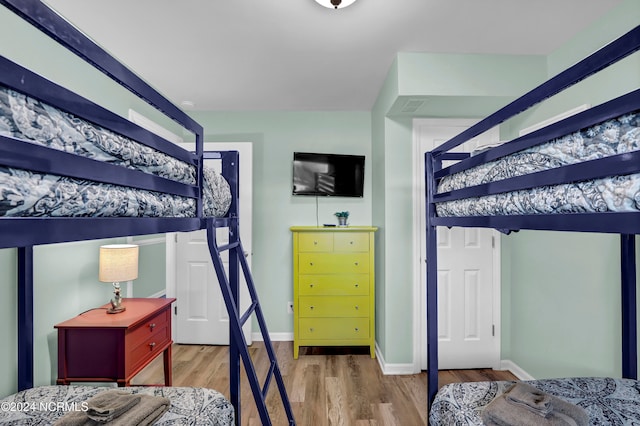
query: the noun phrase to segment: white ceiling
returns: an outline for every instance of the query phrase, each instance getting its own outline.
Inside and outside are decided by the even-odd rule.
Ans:
[[[177,104],[185,100],[194,102],[196,110],[249,111],[254,110],[370,110],[374,102],[396,53],[400,51],[462,53],[549,54],[622,0],[360,0],[347,8],[336,10],[327,9],[309,0],[47,0],[49,4]]]

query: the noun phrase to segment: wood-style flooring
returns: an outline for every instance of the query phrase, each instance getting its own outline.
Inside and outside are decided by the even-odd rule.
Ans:
[[[301,348],[299,360],[292,359],[292,342],[274,342],[274,346],[296,421],[298,426],[351,425],[357,426],[372,425],[427,425],[427,380],[426,373],[414,375],[383,375],[377,360],[370,357],[366,348]],[[224,346],[177,345],[173,345],[173,386],[188,386],[212,388],[229,397],[228,349]],[[489,370],[449,370],[439,372],[439,385],[461,381],[516,380],[509,372]],[[243,372],[241,406],[241,424],[249,426],[261,425],[249,386]],[[273,425],[288,425],[278,392],[276,382],[272,380],[267,401]],[[133,379],[133,384],[163,383],[162,356],[158,358]],[[262,384],[268,368],[268,358],[262,342],[254,342],[249,350]]]

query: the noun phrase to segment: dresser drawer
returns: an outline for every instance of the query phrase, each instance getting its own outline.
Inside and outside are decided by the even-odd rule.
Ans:
[[[333,250],[333,233],[302,233],[298,235],[298,250],[301,252],[329,252]]]
[[[306,296],[299,298],[298,313],[299,317],[369,317],[369,296],[324,296],[312,297]]]
[[[368,253],[351,253],[347,254],[341,253],[299,253],[299,272],[302,274],[324,274],[333,273],[340,274],[347,273],[351,274],[358,273],[368,273],[370,257]]]
[[[334,234],[333,250],[337,252],[368,252],[370,247],[369,240],[369,234],[366,233],[338,232]]]
[[[326,339],[333,340],[356,339],[369,339],[369,318],[299,318],[299,337],[302,339]]]
[[[298,289],[299,295],[369,295],[369,274],[352,274],[334,275],[329,274],[325,275],[299,275]]]

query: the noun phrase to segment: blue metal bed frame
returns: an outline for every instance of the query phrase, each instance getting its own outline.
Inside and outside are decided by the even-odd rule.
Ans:
[[[0,164],[4,166],[125,186],[190,197],[196,200],[196,217],[190,218],[62,218],[3,218],[0,222],[0,248],[18,247],[18,389],[33,388],[33,245],[114,237],[207,229],[209,248],[230,320],[230,399],[235,409],[236,423],[240,425],[240,367],[243,362],[262,424],[271,425],[265,400],[272,378],[275,378],[289,425],[295,425],[295,421],[252,278],[244,256],[239,235],[238,183],[239,155],[236,151],[203,153],[203,128],[190,117],[39,0],[0,0],[0,3],[85,60],[195,135],[196,151],[191,153],[50,81],[0,56],[0,83],[158,150],[197,167],[197,185],[189,185],[6,137],[0,136]],[[202,202],[203,159],[221,159],[222,174],[231,187],[232,203],[225,218],[204,218]],[[241,327],[255,314],[270,361],[270,368],[261,388]],[[239,287],[241,272],[245,278],[251,299],[250,309],[239,313]],[[215,228],[228,228],[229,244],[217,246]],[[220,255],[224,251],[229,251],[229,273],[225,272]]]
[[[640,173],[640,152],[634,152],[586,162],[444,193],[436,194],[437,182],[443,177],[570,133],[628,112],[640,109],[640,88],[603,104],[472,157],[463,153],[449,153],[450,150],[614,63],[640,50],[640,25],[606,46],[497,111],[425,155],[425,168],[427,215],[426,244],[427,261],[426,274],[427,298],[428,404],[429,410],[438,389],[437,261],[437,226],[486,227],[508,232],[522,229],[614,233],[620,234],[621,257],[622,319],[622,375],[626,378],[637,378],[637,362],[635,234],[640,234],[640,213],[610,213],[465,217],[437,217],[435,204],[439,202],[487,195],[548,185],[593,179],[605,176]],[[442,169],[442,161],[459,160],[456,164]]]

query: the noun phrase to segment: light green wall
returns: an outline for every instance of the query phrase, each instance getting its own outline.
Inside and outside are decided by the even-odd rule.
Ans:
[[[511,283],[510,346],[509,357],[527,372],[537,378],[572,376],[620,376],[620,302],[619,239],[615,236],[599,234],[549,232],[539,231],[522,231],[507,237],[511,244],[511,277],[502,277]]]
[[[0,347],[0,396],[4,396],[15,392],[17,385],[17,313],[17,299],[18,295],[17,288],[17,249],[0,249],[0,284],[3,296],[0,300],[0,321],[3,325],[0,329],[0,339],[3,343]]]
[[[350,212],[350,223],[354,225],[371,225],[372,199],[371,119],[369,112],[245,112],[230,113],[216,112],[199,112],[191,114],[205,129],[205,141],[210,142],[248,141],[253,143],[253,248],[252,271],[269,331],[273,333],[293,333],[293,317],[286,312],[287,302],[292,300],[292,239],[289,227],[295,225],[312,225],[337,222],[333,212],[346,210]],[[365,155],[365,179],[364,196],[360,198],[326,197],[292,196],[292,163],[294,151]]]
[[[397,58],[390,69],[372,111],[372,124],[371,128],[372,138],[372,150],[373,166],[375,170],[372,189],[373,197],[372,203],[373,210],[372,215],[373,225],[378,227],[376,239],[375,273],[376,277],[376,342],[384,356],[389,345],[387,336],[393,336],[393,332],[388,331],[388,317],[387,308],[388,302],[394,295],[389,294],[386,277],[387,273],[387,232],[385,220],[387,212],[385,150],[387,137],[386,132],[386,115],[396,99],[398,91],[397,64]]]
[[[139,276],[132,284],[133,297],[146,297],[157,296],[165,293],[166,287],[166,247],[164,243],[149,245],[139,245]],[[132,243],[136,244],[135,239]]]
[[[531,82],[543,82],[545,71],[544,56],[522,55],[490,55],[399,52],[398,57],[398,85],[399,95],[416,95],[441,96],[446,98],[465,97],[509,97],[525,92],[531,88]]]

